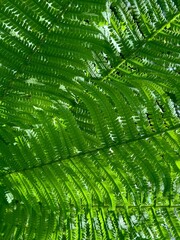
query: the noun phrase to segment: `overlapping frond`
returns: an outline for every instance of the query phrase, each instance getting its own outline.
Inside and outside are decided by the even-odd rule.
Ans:
[[[0,235],[2,239],[146,239],[179,239],[180,199],[180,118],[179,37],[179,7],[176,1],[141,0],[119,1],[31,1],[8,1],[1,2],[1,46],[0,119],[1,123],[0,134],[0,196],[1,206]]]

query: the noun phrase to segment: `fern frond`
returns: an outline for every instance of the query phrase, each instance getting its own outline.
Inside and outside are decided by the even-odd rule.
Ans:
[[[179,226],[179,194],[180,178],[179,165],[180,153],[179,149],[180,141],[179,46],[179,6],[176,0],[165,1],[149,0],[144,2],[140,0],[104,1],[55,1],[12,1],[8,0],[1,3],[0,68],[1,77],[0,84],[0,119],[1,123],[0,134],[0,196],[1,204],[0,235],[2,239],[146,239],[178,239],[180,235]]]

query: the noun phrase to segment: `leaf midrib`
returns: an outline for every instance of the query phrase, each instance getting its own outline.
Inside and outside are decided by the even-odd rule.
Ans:
[[[118,68],[130,59],[140,50],[149,42],[151,41],[161,32],[171,23],[177,19],[180,15],[180,13],[178,13],[173,17],[170,20],[164,24],[158,29],[154,32],[148,37],[139,42],[138,47],[133,50],[135,51],[130,51],[130,54],[124,59],[119,63],[104,76],[101,80],[101,81],[105,81],[109,76],[118,70]]]
[[[35,169],[54,164],[59,162],[64,161],[71,159],[71,160],[81,156],[81,157],[87,155],[99,152],[100,151],[104,151],[109,149],[113,147],[118,147],[132,143],[137,142],[142,140],[152,138],[150,137],[155,137],[164,133],[171,131],[180,129],[180,124],[178,124],[165,130],[156,132],[148,135],[143,136],[139,138],[128,140],[124,142],[119,142],[114,144],[106,145],[102,147],[90,150],[85,152],[81,152],[77,154],[65,158],[61,158],[57,160],[48,162],[49,163],[44,163],[34,166],[27,168],[20,169],[16,171],[9,171],[6,173],[1,174],[0,177],[4,177],[8,175],[14,174]]]

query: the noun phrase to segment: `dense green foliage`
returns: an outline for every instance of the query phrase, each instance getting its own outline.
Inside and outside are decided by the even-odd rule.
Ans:
[[[0,239],[7,240],[84,239],[123,239],[127,240],[142,239],[166,239],[176,240],[180,239],[180,79],[179,51],[180,39],[180,16],[178,0],[72,0],[1,0],[0,5],[1,24],[0,29],[0,212]]]

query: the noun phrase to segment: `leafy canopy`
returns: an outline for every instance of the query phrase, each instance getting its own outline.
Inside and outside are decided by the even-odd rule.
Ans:
[[[7,0],[0,2],[0,14],[1,18],[0,35],[0,155],[0,239],[24,240],[43,239],[179,239],[180,235],[180,117],[179,32],[180,21],[179,4],[177,0],[72,0],[40,0]]]

